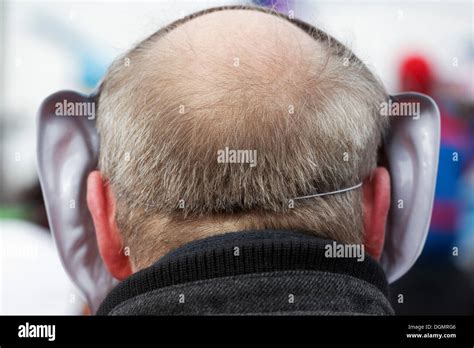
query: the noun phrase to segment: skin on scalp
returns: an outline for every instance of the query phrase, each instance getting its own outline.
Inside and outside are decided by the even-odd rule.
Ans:
[[[131,61],[128,67],[119,59],[111,66],[101,89],[97,125],[101,137],[100,168],[117,199],[117,223],[136,269],[145,267],[170,250],[198,238],[244,229],[297,229],[347,243],[361,243],[363,238],[361,190],[299,202],[290,210],[287,199],[317,192],[326,192],[354,185],[364,179],[376,166],[376,154],[386,122],[376,115],[378,106],[386,97],[383,87],[361,62],[354,61],[351,51],[343,51],[331,41],[318,41],[290,22],[272,14],[256,11],[234,9],[212,12],[193,18],[156,37],[144,41],[125,56]],[[259,163],[253,169],[247,164],[217,163],[217,151],[227,147],[234,149],[256,149]],[[130,153],[130,161],[123,161],[125,153]],[[177,208],[179,200],[184,200],[184,208]]]
[[[233,82],[237,85],[229,88],[248,87],[248,83],[263,84],[262,88],[268,88],[275,92],[288,90],[287,81],[305,81],[303,76],[291,76],[297,73],[305,73],[301,66],[311,64],[307,57],[313,56],[323,49],[321,45],[298,27],[279,17],[258,11],[239,10],[214,12],[194,18],[173,29],[154,43],[154,48],[149,49],[150,60],[156,62],[157,66],[171,66],[182,74],[195,79],[201,88],[206,89],[216,90],[216,84],[222,83],[224,88],[228,84],[229,74],[237,80]],[[189,80],[184,80],[183,83],[189,83]]]
[[[255,122],[274,122],[272,119],[255,120],[255,114],[251,112],[242,112],[242,105],[246,103],[255,107],[261,105],[274,111],[268,116],[284,118],[286,125],[292,121],[288,117],[288,106],[297,104],[317,82],[307,71],[312,69],[315,76],[323,69],[327,55],[323,46],[302,30],[284,19],[264,12],[244,10],[212,12],[189,20],[154,40],[149,41],[135,54],[130,54],[131,62],[126,81],[142,93],[148,93],[142,89],[149,89],[150,97],[157,94],[179,101],[185,111],[191,115],[189,121],[193,122],[197,119],[202,126],[232,128],[242,119]],[[177,116],[175,112],[162,112],[159,118],[173,122]],[[247,131],[257,132],[248,136],[257,136],[260,127],[245,127]],[[116,87],[125,92],[122,85]],[[219,128],[215,132],[223,130]]]

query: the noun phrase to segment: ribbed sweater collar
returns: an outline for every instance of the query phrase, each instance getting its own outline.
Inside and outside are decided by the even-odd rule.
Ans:
[[[388,284],[384,273],[378,262],[366,254],[362,263],[355,258],[326,257],[325,252],[328,245],[334,245],[334,241],[320,238],[297,231],[283,230],[252,230],[248,231],[233,232],[194,241],[175,250],[160,259],[151,266],[136,273],[117,285],[105,299],[97,312],[98,315],[106,315],[117,305],[134,297],[156,289],[178,284],[214,278],[266,272],[300,270],[308,270],[337,273],[361,279],[377,287],[388,298]]]

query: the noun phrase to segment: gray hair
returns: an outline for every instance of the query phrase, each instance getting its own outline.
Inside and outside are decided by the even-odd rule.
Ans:
[[[109,182],[117,200],[117,222],[126,246],[130,246],[132,261],[137,268],[146,267],[164,253],[194,239],[226,232],[251,229],[293,229],[348,243],[361,243],[363,239],[361,189],[330,196],[292,202],[294,197],[352,186],[367,177],[377,164],[377,153],[384,131],[388,126],[386,118],[378,116],[378,107],[387,97],[383,85],[349,49],[323,32],[304,23],[260,8],[225,7],[203,11],[174,23],[150,37],[113,63],[104,80],[100,92],[97,125],[101,140],[99,168]],[[207,56],[206,61],[216,72],[211,78],[182,66],[183,59],[176,59],[179,49],[156,48],[157,42],[167,36],[176,26],[199,16],[226,9],[253,10],[270,13],[299,27],[316,40],[311,55],[306,50],[287,52],[284,47],[278,52],[256,52],[262,56],[252,63],[242,62],[238,70],[215,59]],[[254,168],[246,163],[219,163],[217,153],[227,147],[233,149],[252,149],[258,154],[258,163]],[[302,64],[293,64],[297,58]]]

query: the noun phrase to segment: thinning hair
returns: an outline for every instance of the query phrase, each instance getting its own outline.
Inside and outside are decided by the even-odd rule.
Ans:
[[[285,229],[298,230],[347,243],[361,243],[363,239],[363,221],[361,189],[323,197],[294,201],[294,197],[340,189],[360,182],[370,174],[377,164],[377,153],[384,131],[388,126],[386,119],[378,116],[378,107],[387,97],[383,85],[347,47],[325,33],[303,22],[263,8],[238,6],[215,8],[196,13],[173,23],[147,38],[112,64],[100,88],[97,127],[101,138],[99,168],[110,184],[117,201],[116,219],[126,246],[130,248],[132,262],[138,269],[149,265],[166,252],[194,239],[232,231],[255,229]],[[199,17],[223,10],[239,10],[263,12],[285,21],[312,39],[311,47],[300,42],[293,45],[269,31],[264,34],[279,44],[273,50],[253,46],[246,50],[245,43],[232,42],[244,56],[227,61],[226,47],[206,50],[189,47],[189,42],[174,42],[169,36],[176,28]],[[253,167],[246,163],[219,163],[218,152],[226,148],[256,150],[258,163]]]

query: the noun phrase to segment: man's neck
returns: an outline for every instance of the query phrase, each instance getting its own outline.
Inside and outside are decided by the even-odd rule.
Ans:
[[[294,231],[280,231],[262,230],[230,233],[194,241],[168,254],[149,267],[133,275],[116,287],[108,296],[97,314],[273,314],[277,313],[296,314],[394,314],[388,299],[388,285],[383,271],[376,261],[366,254],[362,261],[357,257],[349,257],[337,253],[327,254],[327,246],[334,247],[334,241],[325,240]],[[179,294],[183,295],[182,303],[174,302]]]

